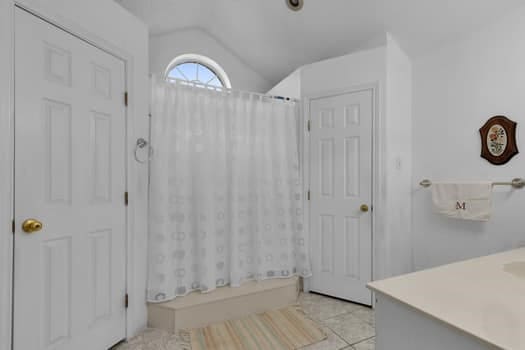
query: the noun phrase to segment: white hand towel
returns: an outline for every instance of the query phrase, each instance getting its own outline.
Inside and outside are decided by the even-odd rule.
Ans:
[[[476,221],[487,221],[491,218],[492,207],[491,203],[492,199],[492,182],[449,183],[432,183],[432,197],[435,210],[438,213],[453,218]]]

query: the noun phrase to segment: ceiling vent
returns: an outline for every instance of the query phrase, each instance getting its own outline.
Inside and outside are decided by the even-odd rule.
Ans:
[[[294,11],[298,11],[302,9],[304,4],[304,0],[285,0],[288,7],[289,8]]]

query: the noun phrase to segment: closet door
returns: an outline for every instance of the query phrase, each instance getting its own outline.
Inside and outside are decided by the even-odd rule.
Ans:
[[[123,98],[125,76],[124,62],[66,32],[22,10],[17,8],[15,34],[15,230],[14,299],[14,350],[105,350],[125,337],[125,251],[126,243],[124,194],[125,190],[125,107]]]
[[[372,277],[372,221],[371,217],[372,199],[372,136],[373,114],[373,90],[365,90],[356,92],[321,98],[311,100],[310,107],[311,130],[310,141],[310,175],[311,183],[310,222],[313,274],[310,283],[310,290],[368,305],[372,302],[371,292],[365,287]]]

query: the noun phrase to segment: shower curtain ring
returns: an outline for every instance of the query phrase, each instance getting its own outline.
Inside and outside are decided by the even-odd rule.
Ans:
[[[146,163],[152,159],[153,155],[153,149],[149,143],[148,141],[143,138],[138,138],[136,144],[134,154],[135,160],[139,163],[143,164]],[[145,160],[140,160],[138,156],[138,151],[145,148],[148,147],[148,158]]]

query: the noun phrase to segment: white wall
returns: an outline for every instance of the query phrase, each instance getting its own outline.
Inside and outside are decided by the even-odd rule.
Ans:
[[[322,61],[302,67],[301,80],[301,93],[302,97],[327,92],[333,92],[342,89],[350,88],[365,84],[376,83],[384,84],[386,75],[385,56],[385,47],[382,47]]]
[[[428,178],[434,180],[500,180],[509,181],[515,177],[525,177],[525,164],[522,153],[505,166],[493,166],[480,157],[480,139],[478,130],[489,117],[502,114],[518,122],[518,146],[521,151],[525,151],[525,45],[525,7],[476,33],[455,43],[448,45],[417,59],[414,65],[414,124],[413,128],[414,146],[414,204],[413,215],[415,267],[421,269],[468,258],[510,249],[525,243],[525,190],[512,191],[509,187],[498,187],[494,196],[492,221],[485,223],[474,223],[443,218],[432,213],[430,192],[416,185],[421,179]]]
[[[298,98],[306,98],[316,96],[329,95],[335,92],[343,90],[347,91],[365,86],[376,86],[377,109],[376,111],[378,120],[384,120],[384,114],[386,79],[386,47],[381,47],[331,59],[325,60],[301,67],[277,84],[269,93],[275,95],[292,96]],[[374,212],[375,219],[374,234],[374,248],[375,252],[374,271],[374,277],[381,277],[389,275],[385,272],[388,265],[386,260],[387,254],[386,239],[384,229],[385,225],[383,211],[385,205],[384,196],[375,195]],[[378,151],[374,164],[378,170],[379,193],[383,193],[385,176],[381,175],[383,171],[383,151]],[[308,155],[303,154],[305,167],[304,177],[306,185],[309,181],[308,164]],[[382,135],[384,131],[380,124],[377,129],[377,135]],[[382,144],[378,141],[378,145],[382,148]],[[305,135],[301,135],[302,142]]]
[[[385,221],[384,211],[386,207],[386,203],[384,167],[384,130],[382,126],[385,118],[386,86],[386,47],[382,47],[322,61],[302,67],[301,72],[301,94],[303,98],[311,96],[329,95],[334,92],[373,85],[377,86],[376,95],[377,117],[380,125],[376,125],[376,141],[379,148],[375,155],[374,166],[378,174],[375,184],[377,190],[374,194],[374,226],[373,230],[374,258],[374,278],[381,278],[387,276],[386,270],[388,265],[387,260],[388,255],[386,242]]]
[[[302,67],[300,73],[301,97],[320,95],[367,85],[377,85],[377,107],[378,119],[376,124],[374,169],[376,174],[374,201],[374,249],[375,253],[374,268],[374,278],[378,279],[412,271],[411,203],[412,142],[410,133],[412,121],[411,117],[412,91],[411,61],[391,36],[387,34],[385,46],[319,62]],[[279,84],[273,91],[293,93],[297,78],[294,73]]]
[[[388,265],[383,273],[388,276],[404,274],[413,271],[413,249],[411,220],[412,210],[412,136],[411,132],[412,124],[412,64],[410,59],[392,36],[388,34],[386,49],[386,94],[385,145],[386,207],[384,212],[386,225],[386,248]]]
[[[132,151],[137,137],[148,135],[148,102],[149,90],[148,67],[148,30],[143,24],[114,2],[106,0],[20,0],[19,3],[46,18],[63,26],[81,36],[86,37],[107,49],[127,59],[127,83],[130,96],[130,104],[128,108],[128,188],[131,197],[128,217],[129,245],[128,267],[131,272],[128,276],[128,291],[130,295],[130,307],[128,311],[128,335],[133,335],[138,329],[145,327],[147,318],[145,300],[146,278],[147,212],[147,168],[133,161]],[[0,159],[2,166],[0,170],[0,350],[10,350],[10,328],[11,318],[10,281],[12,238],[11,230],[12,204],[11,192],[12,154],[12,132],[11,123],[13,115],[12,106],[11,86],[13,45],[12,46],[13,26],[12,20],[14,4],[12,0],[0,0],[0,44],[2,48],[0,55]]]
[[[164,74],[171,61],[177,56],[190,53],[204,55],[216,61],[226,72],[231,81],[233,89],[260,92],[265,92],[272,86],[268,81],[245,63],[228,48],[210,34],[203,30],[196,28],[190,28],[166,34],[150,36],[150,72],[156,74]]]
[[[266,93],[273,96],[289,97],[287,98],[300,99],[301,97],[301,77],[302,69],[299,68],[292,73],[280,82],[269,91]]]

